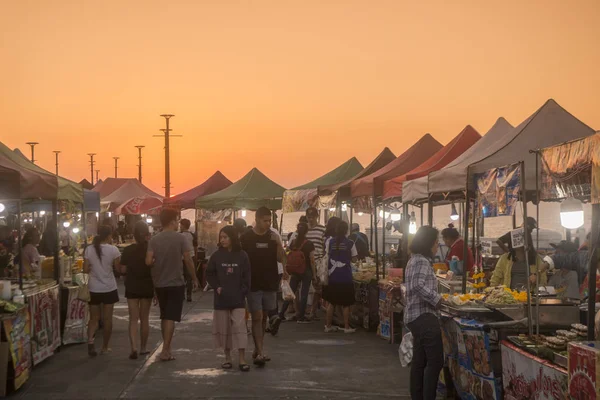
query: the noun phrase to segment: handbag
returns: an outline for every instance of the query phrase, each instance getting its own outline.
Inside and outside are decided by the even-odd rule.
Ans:
[[[89,278],[89,274],[83,274],[82,278],[82,282],[79,287],[78,294],[77,298],[82,301],[87,302],[91,301],[91,296],[88,285]]]

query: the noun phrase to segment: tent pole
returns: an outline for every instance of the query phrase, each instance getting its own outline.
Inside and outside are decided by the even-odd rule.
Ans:
[[[527,198],[525,174],[524,162],[522,160],[519,164],[521,179],[521,196],[522,204],[524,205],[523,210],[524,249],[525,253],[527,277],[527,299],[528,315],[530,316],[528,319],[528,332],[529,336],[533,336],[533,322],[531,317],[533,314],[532,310],[531,291],[531,283],[529,277],[531,276],[529,254],[529,246],[533,244],[528,242],[527,225]],[[539,297],[539,288],[538,281],[536,281],[536,297]]]
[[[469,248],[468,241],[468,237],[469,233],[468,224],[470,209],[470,200],[468,188],[466,192],[465,211],[463,215],[464,219],[464,226],[463,249],[463,261],[462,284],[462,293],[465,294],[467,293],[467,277],[468,273],[466,260],[468,260],[468,252]]]
[[[382,209],[383,213],[382,224],[382,276],[385,277],[385,266],[386,250],[385,246],[386,242],[385,237],[386,233],[385,224],[386,226],[385,209],[385,202],[382,201]]]
[[[409,257],[408,258],[409,247],[408,243],[409,239],[409,231],[410,217],[408,213],[408,204],[403,202],[403,215],[402,236],[403,234],[402,241],[402,249],[404,257],[403,268],[405,268],[407,264]]]
[[[535,172],[536,180],[536,219],[537,223],[536,234],[536,248],[535,246],[536,251],[539,250],[539,212],[540,200],[541,194],[540,196],[539,179],[539,152],[536,151],[536,174]],[[539,301],[539,296],[538,301],[536,309],[536,334],[539,335],[540,308]],[[536,282],[539,282],[539,271],[537,271],[537,278]],[[538,291],[539,289],[539,283],[538,286]]]
[[[424,209],[424,205],[423,202],[420,206],[420,226],[423,226],[424,224],[424,217],[423,213]]]
[[[373,222],[374,216],[375,210],[374,212],[375,207],[373,207],[373,211],[371,212],[370,225],[370,240],[369,244],[370,246],[370,250],[373,251],[373,241],[374,243],[373,236]]]
[[[60,246],[59,237],[59,219],[57,214],[58,212],[58,200],[52,200],[52,214],[55,221],[55,225],[54,227],[56,235],[56,241],[54,245],[54,269],[53,273],[55,281],[59,282],[60,272],[60,265],[59,244]]]
[[[18,247],[20,256],[19,259],[19,287],[22,292],[23,288],[23,267],[22,244],[22,229],[21,212],[22,214],[21,200],[19,200],[17,204],[18,222],[17,233],[18,231]]]
[[[596,297],[596,281],[597,269],[594,260],[597,260],[600,231],[600,204],[592,204],[592,220],[591,241],[590,245],[591,251],[591,257],[589,257],[589,262],[588,269],[589,273],[588,300],[588,340],[594,340],[595,332],[595,317],[596,311],[595,307]]]
[[[428,201],[428,224],[429,226],[433,226],[433,203],[430,198]]]
[[[353,209],[351,204],[348,205],[349,215],[350,225],[352,228],[353,222]]]
[[[380,279],[379,270],[379,261],[378,242],[377,221],[376,217],[377,213],[377,206],[376,201],[375,190],[374,188],[373,199],[373,207],[374,231],[375,253],[376,275],[376,279],[378,280]]]
[[[82,208],[82,223],[83,227],[81,231],[83,235],[84,251],[87,246],[87,217],[85,207],[85,203],[82,203],[81,210]]]
[[[279,233],[281,237],[282,234],[282,230],[284,218],[284,215],[283,210],[281,216],[279,223],[280,221],[279,226]]]

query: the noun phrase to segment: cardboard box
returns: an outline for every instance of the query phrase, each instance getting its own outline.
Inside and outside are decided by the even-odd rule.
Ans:
[[[568,350],[569,394],[571,399],[577,400],[600,399],[600,342],[573,342],[568,344]]]

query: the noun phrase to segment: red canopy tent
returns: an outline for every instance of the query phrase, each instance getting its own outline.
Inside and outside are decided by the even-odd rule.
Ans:
[[[172,197],[164,200],[164,207],[180,209],[194,209],[196,200],[197,198],[218,192],[230,186],[233,183],[219,171],[217,171],[207,180],[203,183],[187,191]]]
[[[467,125],[456,137],[445,146],[420,165],[404,175],[385,181],[383,185],[383,199],[398,198],[402,196],[402,188],[404,182],[413,180],[427,175],[431,172],[439,170],[447,165],[463,153],[480,139],[481,135],[470,125]]]
[[[94,187],[94,191],[100,192],[101,204],[106,211],[112,211],[131,201],[140,202],[144,199],[149,198],[153,198],[157,199],[162,203],[163,197],[141,184],[137,179],[129,178],[107,178],[102,185]]]
[[[162,206],[162,202],[159,198],[153,197],[135,197],[126,201],[115,209],[115,214],[130,215],[153,214],[153,209],[158,209]]]
[[[381,196],[383,193],[383,182],[390,179],[405,174],[420,165],[443,147],[442,145],[429,134],[426,134],[411,147],[396,159],[377,171],[367,176],[351,182],[351,192],[352,198],[367,196]]]

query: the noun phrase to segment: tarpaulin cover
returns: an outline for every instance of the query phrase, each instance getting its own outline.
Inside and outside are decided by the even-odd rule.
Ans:
[[[509,166],[491,169],[481,174],[475,176],[477,188],[477,200],[478,206],[482,208],[483,217],[509,216],[513,214],[519,198],[521,171],[520,164],[514,164]]]
[[[308,183],[285,191],[283,197],[283,212],[285,213],[301,211],[305,211],[308,207],[318,207],[319,203],[318,188],[321,186],[333,185],[345,182],[364,169],[356,157],[352,158],[328,173]]]
[[[376,172],[396,159],[396,157],[390,149],[386,147],[366,168],[351,178],[341,183],[330,185],[325,185],[319,186],[319,195],[324,196],[334,194],[336,191],[341,200],[343,201],[351,199],[351,185],[352,181],[365,177]]]
[[[402,197],[402,201],[406,203],[418,203],[424,200],[428,200],[429,195],[428,190],[428,176],[424,176],[413,180],[403,182]]]
[[[172,197],[164,200],[164,206],[179,209],[188,209],[195,208],[195,203],[196,199],[210,194],[215,193],[228,187],[233,183],[219,171],[218,171],[203,183],[187,191]]]
[[[541,200],[554,200],[575,197],[584,200],[590,200],[594,203],[599,203],[599,182],[600,176],[599,172],[600,158],[600,134],[596,134],[582,139],[543,149],[540,152],[541,178]]]
[[[120,205],[115,209],[115,214],[122,215],[139,215],[143,214],[150,213],[150,210],[160,208],[162,204],[162,200],[158,198],[154,197],[135,197],[126,201]]]
[[[163,197],[155,193],[145,186],[140,183],[137,179],[107,178],[102,187],[100,192],[102,208],[108,211],[115,211],[117,207],[118,207],[134,198],[156,198],[162,202]],[[102,197],[102,190],[115,187],[117,183],[121,183],[117,189],[106,196]]]
[[[428,180],[428,192],[431,194],[465,191],[467,183],[467,171],[470,164],[477,162],[486,157],[488,149],[496,142],[505,136],[514,127],[503,118],[501,116],[485,135],[476,143],[467,150],[461,155],[451,162],[443,169],[429,173]]]
[[[242,178],[225,189],[215,193],[196,199],[196,209],[220,210],[227,209],[240,209],[255,210],[263,206],[267,207],[273,210],[281,209],[283,193],[286,189],[274,182],[257,169],[254,168]]]
[[[31,167],[32,163],[15,154],[12,150],[0,142],[0,167],[2,167],[2,172],[8,174],[2,178],[7,185],[10,181],[11,186],[8,190],[4,190],[0,197],[5,200],[12,199],[44,199],[53,200],[57,199],[58,191],[58,182],[56,176],[52,174],[39,172]]]
[[[381,196],[383,192],[383,182],[390,179],[400,176],[412,170],[422,163],[442,148],[443,146],[428,133],[421,138],[411,147],[396,159],[377,171],[369,175],[354,181],[351,184],[351,192],[352,198],[367,196]]]
[[[53,175],[56,177],[58,185],[57,198],[59,200],[69,201],[75,203],[83,203],[83,188],[80,184],[59,176],[55,175],[33,163],[18,149],[14,150],[15,155],[21,159],[29,169],[40,173]]]
[[[426,176],[431,172],[439,170],[447,165],[462,154],[479,140],[481,136],[471,125],[467,125],[463,130],[446,145],[427,160],[416,168],[406,174],[384,182],[383,198],[385,199],[402,197],[404,202],[413,201],[421,198],[406,198],[403,196],[402,183]],[[425,183],[425,192],[427,189],[427,181],[420,181]]]
[[[525,163],[524,169],[525,185],[530,190],[535,189],[536,179],[536,154],[530,153],[530,149],[537,149],[547,147],[593,135],[594,130],[580,121],[550,98],[544,105],[528,118],[498,141],[486,149],[486,157],[480,161],[469,166],[469,177],[483,173],[491,169],[524,161]],[[469,185],[475,185],[475,179],[469,179]]]

